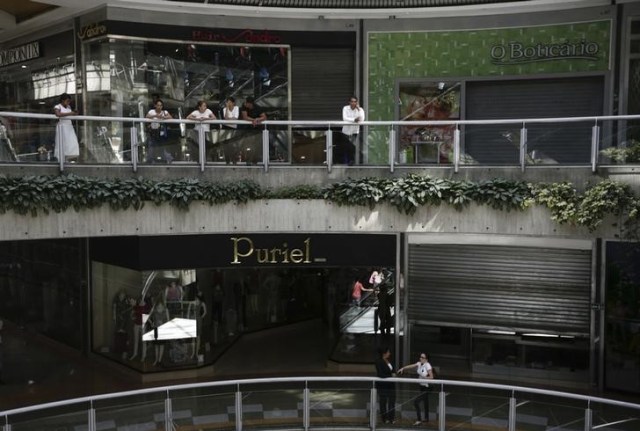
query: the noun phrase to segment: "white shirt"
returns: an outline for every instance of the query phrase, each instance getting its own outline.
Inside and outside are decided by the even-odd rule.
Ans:
[[[351,122],[355,123],[358,118],[360,123],[365,120],[365,115],[364,110],[360,107],[352,110],[350,105],[343,106],[342,115],[342,120],[346,122]],[[359,133],[359,125],[355,125],[353,126],[349,125],[345,125],[342,129],[342,133],[348,135],[354,135]]]
[[[189,116],[197,120],[215,119],[211,110],[207,108],[203,113],[198,110],[193,111]],[[206,133],[210,131],[210,124],[198,124],[194,126],[194,130],[198,130],[203,129]]]
[[[166,110],[162,110],[159,114],[155,109],[151,109],[147,114],[147,118],[163,118],[168,117],[168,113]],[[160,127],[160,123],[155,122],[150,124],[150,128],[153,129],[159,129]]]
[[[224,119],[227,120],[237,120],[239,117],[239,108],[238,106],[234,106],[232,110],[228,112],[228,108],[225,106],[223,110]],[[237,128],[237,124],[226,124],[227,127],[233,128]]]
[[[72,112],[72,108],[69,106],[65,106],[61,104],[57,104],[54,108],[54,111],[58,111],[61,113],[67,114]],[[58,120],[60,124],[72,124],[71,120],[67,119],[63,117],[59,117],[59,120]]]
[[[425,379],[425,380],[429,378],[429,373],[431,372],[432,368],[432,367],[428,361],[423,362],[422,364],[419,360],[416,365],[417,369],[416,370],[419,379]],[[427,387],[430,385],[426,382],[422,383],[419,383],[423,386]]]

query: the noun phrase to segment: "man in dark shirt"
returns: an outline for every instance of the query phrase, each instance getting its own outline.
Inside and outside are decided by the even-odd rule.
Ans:
[[[261,122],[267,119],[266,115],[260,107],[255,102],[253,97],[247,97],[240,110],[240,119],[243,120],[249,121],[253,124],[243,124],[239,125],[238,129],[245,130],[244,135],[241,141],[241,146],[244,158],[248,164],[256,164],[258,160],[258,154],[260,153],[261,143],[261,135],[258,128]]]

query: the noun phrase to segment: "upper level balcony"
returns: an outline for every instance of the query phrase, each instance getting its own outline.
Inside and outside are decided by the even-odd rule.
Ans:
[[[192,177],[213,180],[253,179],[265,187],[306,184],[321,185],[345,178],[398,176],[413,173],[480,180],[501,177],[531,181],[571,181],[579,185],[596,174],[606,177],[635,173],[639,144],[634,140],[626,140],[628,131],[640,116],[566,117],[489,120],[393,121],[364,121],[357,126],[337,120],[297,121],[267,120],[254,125],[247,121],[167,119],[162,121],[140,118],[84,116],[66,116],[67,126],[54,115],[13,112],[0,112],[0,161],[3,173],[13,176],[70,172],[88,176],[169,178]],[[343,134],[344,126],[357,136]]]

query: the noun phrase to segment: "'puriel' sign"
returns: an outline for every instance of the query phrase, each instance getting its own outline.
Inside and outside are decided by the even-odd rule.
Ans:
[[[281,246],[262,248],[256,247],[252,239],[248,237],[231,237],[233,256],[230,263],[234,265],[249,261],[249,263],[266,264],[308,264],[312,262],[311,253],[311,238],[306,238],[298,248],[290,247],[286,241]]]
[[[40,47],[39,42],[33,42],[6,50],[0,51],[0,67],[2,67],[40,57]]]
[[[541,43],[526,45],[520,42],[510,42],[506,44],[495,45],[491,47],[490,54],[492,62],[497,65],[510,65],[527,63],[552,61],[564,59],[585,60],[589,60],[593,61],[597,60],[600,47],[598,43],[588,41],[583,39],[578,42],[572,43],[568,42],[558,43]]]

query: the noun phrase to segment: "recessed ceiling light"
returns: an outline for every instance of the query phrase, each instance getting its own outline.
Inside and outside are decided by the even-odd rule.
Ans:
[[[27,65],[21,65],[21,68],[26,69],[27,67]]]

